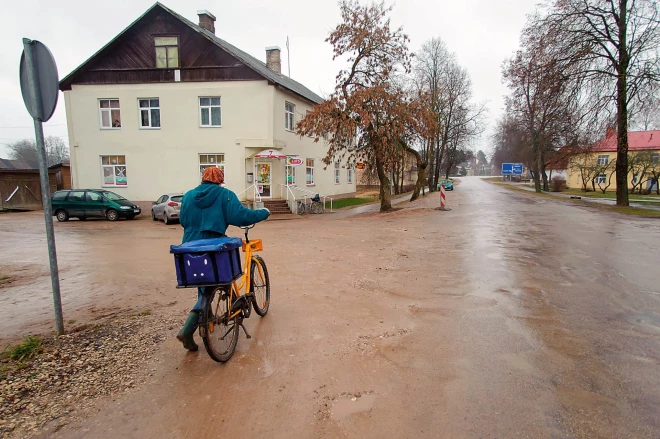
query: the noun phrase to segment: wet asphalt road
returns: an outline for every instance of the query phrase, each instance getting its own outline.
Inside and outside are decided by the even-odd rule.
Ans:
[[[186,354],[172,337],[163,346],[145,387],[100,403],[96,411],[56,432],[44,432],[43,437],[93,437],[214,438],[218,437],[501,438],[660,438],[660,221],[623,216],[504,189],[475,178],[465,178],[448,197],[451,212],[437,212],[435,194],[395,213],[360,215],[348,218],[326,214],[295,221],[268,222],[259,228],[273,285],[273,307],[266,318],[246,321],[253,339],[240,338],[236,356],[225,366],[212,362],[204,352]],[[148,252],[149,241],[139,241],[148,222],[125,223],[142,252]],[[168,257],[156,258],[146,274],[122,265],[127,276],[151,278]],[[162,303],[182,294],[162,285]],[[96,246],[111,250],[112,238],[102,242],[88,241],[92,255]],[[181,231],[168,229],[159,246]],[[1,217],[0,232],[8,232],[7,222]],[[117,298],[132,293],[116,288]],[[82,238],[68,228],[78,246]],[[185,305],[171,311],[185,313]]]

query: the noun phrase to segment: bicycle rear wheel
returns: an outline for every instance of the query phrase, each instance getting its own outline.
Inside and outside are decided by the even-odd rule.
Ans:
[[[254,293],[252,297],[252,301],[255,312],[262,317],[266,315],[269,309],[270,301],[270,283],[267,269],[264,261],[260,256],[255,256],[251,262],[250,291]]]
[[[313,214],[319,214],[323,212],[323,205],[319,202],[314,202],[311,206],[311,210]]]
[[[238,317],[229,318],[229,302],[230,296],[229,287],[217,287],[211,294],[209,299],[206,303],[203,312],[204,320],[205,334],[202,338],[206,349],[210,357],[217,362],[226,362],[233,356],[238,340],[239,330]]]

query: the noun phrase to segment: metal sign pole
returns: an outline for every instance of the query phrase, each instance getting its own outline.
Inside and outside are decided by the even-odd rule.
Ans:
[[[39,117],[33,117],[34,123],[39,165],[42,201],[46,228],[53,298],[56,323],[56,331],[58,335],[64,334],[64,329],[56,251],[54,231],[52,216],[52,209],[50,197],[50,187],[46,154],[43,131],[42,121],[44,117],[42,113]],[[38,67],[35,62],[33,50],[33,42],[28,39],[23,39],[28,83],[28,87],[33,97],[36,109],[42,109],[42,97],[38,77]]]

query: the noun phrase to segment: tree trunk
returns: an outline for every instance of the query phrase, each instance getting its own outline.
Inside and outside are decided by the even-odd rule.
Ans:
[[[630,60],[629,57],[627,43],[627,8],[628,0],[619,0],[620,10],[618,24],[619,36],[618,59],[617,98],[617,147],[616,172],[616,197],[618,206],[629,206],[629,200],[627,176],[628,172],[628,121],[627,98],[627,72]]]
[[[378,176],[380,183],[380,196],[381,206],[380,211],[383,212],[391,210],[391,196],[390,192],[391,188],[391,183],[389,178],[380,160],[376,157],[376,167]]]
[[[545,154],[543,150],[544,149],[541,149],[540,154],[540,168],[543,186],[543,191],[547,192],[549,191],[548,178],[547,174],[546,173]]]
[[[399,167],[400,165],[398,161],[395,163],[391,174],[393,179],[392,184],[393,184],[394,194],[397,195],[399,194]]]
[[[435,160],[436,160],[435,168],[435,172],[433,176],[433,180],[429,186],[429,191],[433,192],[437,190],[437,184],[440,178],[440,175],[442,163],[441,164],[442,158],[440,153],[441,149],[442,148],[438,148],[437,147]]]
[[[419,197],[420,193],[424,187],[426,182],[426,169],[427,165],[421,161],[421,157],[419,157],[417,163],[418,174],[416,184],[411,197],[410,201],[414,201]]]
[[[449,161],[447,166],[446,168],[445,175],[445,179],[449,179],[449,178],[451,171],[451,170],[454,165],[452,161]],[[437,188],[437,184],[436,182],[436,186]]]

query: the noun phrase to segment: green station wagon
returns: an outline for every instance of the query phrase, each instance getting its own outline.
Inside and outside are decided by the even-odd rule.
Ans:
[[[53,214],[61,222],[67,221],[73,217],[83,220],[93,217],[100,217],[105,218],[110,221],[115,221],[120,218],[132,219],[141,213],[141,208],[134,203],[115,193],[104,190],[97,190],[82,189],[78,190],[64,190],[55,192],[51,199]]]

